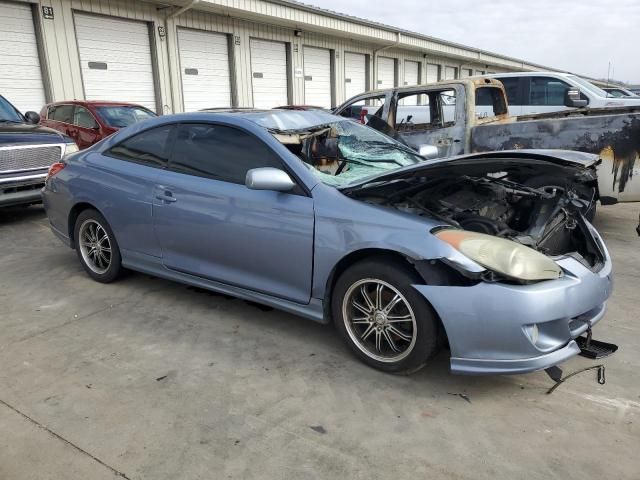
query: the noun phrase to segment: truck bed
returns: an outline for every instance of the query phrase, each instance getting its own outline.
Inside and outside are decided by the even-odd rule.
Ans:
[[[473,152],[519,149],[571,149],[600,155],[604,163],[599,168],[599,181],[602,197],[612,196],[621,201],[640,201],[640,168],[640,162],[637,163],[640,152],[640,107],[623,107],[602,109],[585,109],[577,111],[566,111],[516,117],[511,117],[509,121],[484,124],[473,127],[471,134],[471,148]]]

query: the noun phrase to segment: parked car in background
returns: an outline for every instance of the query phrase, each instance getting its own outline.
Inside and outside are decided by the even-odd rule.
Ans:
[[[80,149],[84,149],[107,137],[120,129],[136,123],[157,116],[153,111],[139,105],[120,102],[94,101],[75,101],[58,102],[45,105],[41,111],[41,124],[59,131],[72,138]]]
[[[614,203],[618,201],[640,201],[640,171],[637,160],[640,153],[640,107],[583,108],[569,112],[564,111],[517,117],[509,116],[504,86],[499,80],[484,78],[450,80],[428,85],[396,88],[367,92],[350,99],[334,110],[335,114],[361,121],[393,137],[429,158],[441,158],[467,153],[519,149],[553,149],[572,150],[594,154],[603,160],[597,171],[597,189],[585,188],[594,178],[594,170],[585,173],[583,185],[567,184],[563,178],[543,175],[530,175],[519,180],[535,187],[544,187],[550,190],[575,189],[588,197],[598,199],[603,203]],[[566,103],[574,105],[581,101],[578,90],[571,90],[566,93]]]
[[[610,96],[619,98],[626,97],[639,97],[636,93],[622,87],[603,87],[602,89],[610,95]]]
[[[572,74],[549,72],[515,72],[487,75],[487,77],[498,79],[503,83],[508,97],[509,113],[514,116],[553,112],[576,108],[579,106],[567,104],[566,99],[567,90],[579,89],[581,99],[587,102],[582,106],[593,108],[633,106],[640,106],[640,98],[615,98],[590,82]]]
[[[16,109],[10,102],[0,95],[0,207],[16,205],[27,205],[41,202],[41,192],[49,167],[56,162],[60,162],[64,155],[79,150],[72,139],[54,130],[38,125],[39,115],[35,112],[30,111],[23,114]]]
[[[99,282],[112,282],[126,268],[259,302],[324,323],[332,321],[351,350],[367,364],[387,372],[411,372],[421,368],[445,343],[450,346],[452,372],[468,374],[504,374],[534,371],[559,363],[581,352],[576,340],[603,317],[612,284],[610,259],[601,237],[582,215],[572,192],[551,193],[524,185],[517,179],[524,173],[566,177],[582,175],[585,159],[575,152],[510,152],[486,153],[428,162],[399,142],[354,121],[318,111],[269,111],[174,114],[133,126],[68,159],[51,173],[42,196],[53,233],[74,249],[87,274]]]

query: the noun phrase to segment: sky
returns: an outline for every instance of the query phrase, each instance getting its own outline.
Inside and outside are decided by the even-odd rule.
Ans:
[[[640,0],[487,0],[483,2],[462,0],[301,0],[305,3],[473,47],[596,78],[607,78],[608,63],[612,62],[613,78],[640,84],[640,53],[638,46],[640,31]]]

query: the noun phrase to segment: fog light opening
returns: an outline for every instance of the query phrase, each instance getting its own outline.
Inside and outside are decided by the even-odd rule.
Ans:
[[[533,324],[531,325],[526,325],[525,328],[525,332],[529,338],[532,343],[532,344],[537,345],[539,338],[539,330],[537,324]]]

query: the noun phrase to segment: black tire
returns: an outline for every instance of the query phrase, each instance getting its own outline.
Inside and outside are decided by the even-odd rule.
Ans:
[[[399,374],[410,374],[422,368],[426,363],[439,349],[439,322],[436,314],[429,303],[413,288],[412,284],[425,283],[412,268],[393,258],[379,258],[360,261],[347,269],[338,279],[332,293],[332,317],[338,331],[354,354],[368,365],[381,371]],[[373,320],[375,314],[368,315],[372,320],[364,320],[357,318],[352,314],[363,312],[354,307],[352,301],[358,298],[363,300],[362,285],[371,294],[371,286],[375,287],[374,298],[368,297],[375,305],[377,302],[377,282],[381,282],[393,288],[383,287],[380,297],[400,294],[409,306],[405,309],[405,303],[400,302],[389,312],[397,312],[383,320]],[[402,320],[402,333],[407,336],[410,327],[413,343],[387,329],[398,324],[387,324],[388,321],[397,322],[396,318],[412,316],[412,320]],[[392,343],[397,347],[407,347],[404,353],[395,355],[396,351],[390,351]],[[375,334],[374,344],[369,350],[366,343]],[[362,338],[373,325],[376,331],[371,332],[362,342]],[[381,349],[378,349],[377,336],[382,337]],[[382,361],[383,353],[390,353]],[[371,310],[379,315],[381,311]],[[345,321],[345,312],[349,317]],[[351,320],[359,322],[357,326]],[[381,304],[388,300],[382,299]]]
[[[555,189],[565,190],[566,186],[564,182],[556,176],[548,175],[541,175],[524,181],[524,185],[534,188],[546,189],[550,190]],[[586,185],[575,184],[575,192],[584,200],[589,201],[594,198],[596,192],[596,188]],[[589,206],[585,208],[582,212],[586,219],[590,222],[594,219],[596,212],[596,202],[594,199]]]
[[[78,215],[74,228],[75,249],[81,264],[89,276],[100,283],[110,283],[116,280],[122,273],[121,256],[116,238],[110,226],[104,217],[97,211],[93,209],[85,209]],[[91,226],[97,226],[95,231],[100,238],[107,236],[107,240],[100,243],[99,251],[86,243],[98,245],[98,242],[86,241],[89,237],[85,233],[90,236],[90,232]],[[107,256],[107,244],[110,252]]]

